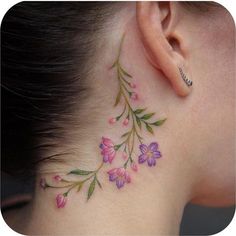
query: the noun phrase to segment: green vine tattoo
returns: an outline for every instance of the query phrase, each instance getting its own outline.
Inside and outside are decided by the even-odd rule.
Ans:
[[[77,169],[71,171],[66,175],[71,175],[78,176],[78,180],[74,181],[68,180],[59,175],[53,176],[53,181],[57,183],[53,185],[48,183],[45,178],[41,178],[40,185],[43,189],[50,188],[55,188],[66,189],[65,192],[56,196],[56,204],[58,208],[63,208],[66,204],[68,195],[72,189],[76,189],[78,193],[81,190],[85,183],[90,182],[87,191],[87,200],[93,195],[96,185],[101,188],[103,188],[98,178],[98,174],[104,166],[104,164],[111,164],[116,156],[120,154],[123,158],[124,162],[121,166],[111,169],[107,171],[109,181],[116,183],[118,189],[131,182],[131,176],[129,169],[135,172],[139,171],[137,163],[140,164],[147,163],[148,167],[156,166],[156,160],[162,156],[160,151],[158,150],[159,146],[157,142],[153,142],[148,145],[143,143],[142,130],[144,129],[151,134],[155,134],[153,128],[162,125],[166,119],[154,120],[155,114],[154,112],[147,112],[147,107],[133,108],[133,103],[138,102],[139,96],[135,90],[137,86],[133,78],[122,65],[120,60],[122,48],[125,36],[123,34],[121,41],[117,57],[110,69],[115,70],[118,83],[118,92],[114,103],[114,107],[120,106],[123,107],[121,113],[115,117],[110,118],[108,121],[111,126],[118,122],[122,121],[122,125],[126,130],[120,137],[121,141],[116,145],[110,138],[103,137],[99,146],[101,150],[101,154],[103,158],[101,164],[97,169],[92,171]],[[137,158],[134,154],[134,149],[137,144],[139,144],[140,154]]]
[[[97,174],[103,166],[103,161],[101,164],[96,170],[92,171],[77,169],[71,171],[66,175],[76,175],[82,177],[86,176],[86,178],[75,181],[67,180],[58,175],[53,176],[53,181],[61,185],[51,185],[47,182],[45,178],[41,178],[40,183],[41,188],[45,189],[48,188],[65,189],[67,190],[63,193],[56,196],[56,204],[58,208],[63,208],[65,205],[67,201],[67,197],[70,192],[72,189],[76,189],[78,193],[82,189],[83,185],[89,181],[91,181],[87,192],[87,199],[89,200],[93,193],[95,189],[96,184],[97,185],[101,188],[103,187],[98,179]]]

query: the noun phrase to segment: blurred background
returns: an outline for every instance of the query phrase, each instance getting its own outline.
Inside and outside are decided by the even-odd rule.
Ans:
[[[231,221],[234,215],[235,207],[221,208],[213,208],[203,207],[191,204],[186,206],[183,217],[181,225],[180,235],[210,235],[215,234],[221,231],[226,228]],[[3,203],[4,201],[6,206],[8,204],[6,200],[15,195],[18,199],[20,193],[26,201],[32,191],[33,187],[33,181],[29,182],[24,179],[17,179],[10,176],[4,173],[1,173],[1,198]]]

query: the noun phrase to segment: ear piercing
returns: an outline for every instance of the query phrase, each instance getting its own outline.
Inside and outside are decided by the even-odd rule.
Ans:
[[[181,68],[179,68],[179,71],[182,78],[187,85],[187,86],[191,87],[189,86],[192,86],[193,82],[188,78]]]

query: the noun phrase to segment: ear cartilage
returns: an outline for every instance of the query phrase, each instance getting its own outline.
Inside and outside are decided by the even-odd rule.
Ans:
[[[192,86],[193,82],[189,79],[188,78],[181,68],[179,68],[179,71],[182,78],[187,85],[188,86]]]

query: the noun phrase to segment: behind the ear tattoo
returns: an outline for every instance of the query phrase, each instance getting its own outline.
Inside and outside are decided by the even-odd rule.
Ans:
[[[110,68],[116,72],[116,76],[114,78],[118,83],[118,88],[116,97],[114,99],[114,109],[118,106],[122,107],[121,113],[109,119],[108,122],[111,125],[121,125],[123,132],[116,143],[108,137],[102,137],[99,146],[101,154],[101,163],[95,170],[74,169],[64,175],[65,177],[58,175],[53,176],[51,180],[46,180],[46,178],[41,178],[40,185],[42,189],[52,188],[65,190],[55,196],[55,203],[58,208],[62,208],[66,205],[68,196],[72,190],[79,192],[86,186],[87,197],[88,201],[93,194],[96,187],[102,188],[102,185],[99,180],[99,174],[105,167],[105,165],[109,166],[117,156],[120,156],[122,162],[119,166],[106,170],[108,180],[116,185],[117,188],[120,189],[131,182],[133,171],[133,173],[138,171],[138,164],[142,165],[146,164],[149,168],[155,166],[158,159],[162,157],[159,145],[156,140],[150,143],[144,142],[143,132],[146,131],[147,133],[154,134],[155,129],[163,124],[166,119],[155,119],[155,112],[148,112],[148,108],[138,106],[139,96],[135,90],[136,86],[133,76],[129,74],[123,66],[120,60],[121,50],[124,39],[124,35],[123,35],[115,62],[113,64]],[[139,147],[139,154],[134,153],[135,147]],[[76,177],[74,180],[67,179],[69,175]]]
[[[179,67],[179,71],[182,78],[187,85],[188,86],[192,86],[193,84],[192,80],[189,79],[183,71],[182,68]]]

